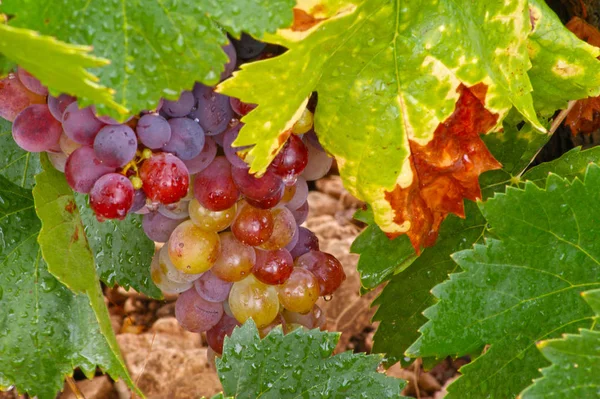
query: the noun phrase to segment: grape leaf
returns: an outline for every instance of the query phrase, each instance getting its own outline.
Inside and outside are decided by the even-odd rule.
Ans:
[[[63,40],[93,47],[94,55],[112,60],[109,66],[91,69],[100,79],[100,83],[116,90],[115,99],[121,110],[136,113],[143,109],[154,109],[160,96],[172,99],[177,98],[182,90],[191,89],[196,79],[211,85],[217,83],[228,58],[220,47],[228,42],[226,36],[216,22],[223,23],[235,31],[247,29],[257,34],[288,25],[292,20],[293,0],[258,0],[246,1],[238,0],[223,2],[214,0],[190,1],[166,0],[159,2],[152,0],[113,1],[109,0],[3,0],[0,11],[16,16],[9,21],[10,25],[37,30]],[[83,105],[95,103],[99,112],[123,119],[117,110],[110,108],[110,103],[86,96],[83,92],[72,92],[80,97]],[[260,30],[255,23],[257,15],[262,25]],[[236,17],[226,15],[227,11],[240,16]],[[50,86],[51,91],[56,93],[59,88]],[[215,15],[214,21],[206,13]]]
[[[535,342],[594,325],[593,313],[581,298],[581,292],[600,287],[600,244],[597,239],[600,208],[587,206],[600,196],[600,167],[593,164],[588,167],[583,181],[577,178],[571,182],[553,174],[548,177],[545,190],[532,183],[526,183],[524,189],[508,187],[505,194],[498,194],[480,205],[483,214],[500,240],[488,239],[484,245],[476,245],[473,249],[454,253],[453,258],[464,272],[450,275],[449,280],[435,287],[432,292],[440,301],[423,313],[429,320],[420,330],[422,335],[406,352],[413,356],[434,356],[459,355],[490,345],[486,353],[461,369],[462,376],[448,387],[449,398],[513,397],[523,390],[547,363],[535,346]]]
[[[68,185],[63,174],[52,167],[48,160],[46,155],[41,156],[43,171],[36,176],[36,184],[33,190],[36,212],[42,223],[38,238],[38,242],[49,272],[74,292],[87,294],[89,301],[98,321],[100,330],[115,357],[122,361],[116,338],[112,329],[107,309],[105,305],[98,277],[94,265],[94,257],[88,244],[73,192]],[[126,381],[133,388],[137,390],[130,379]]]
[[[547,359],[551,361],[553,365],[542,370],[543,377],[534,381],[533,385],[528,388],[519,396],[523,399],[542,399],[558,395],[567,398],[596,398],[600,392],[600,332],[582,329],[578,335],[568,334],[559,339],[547,340],[536,344]],[[590,304],[598,317],[600,317],[600,290],[596,289],[582,293],[583,298]]]
[[[0,53],[16,64],[20,65],[58,93],[64,92],[77,94],[90,99],[95,102],[107,104],[123,112],[127,112],[113,100],[113,90],[98,84],[98,78],[86,69],[90,68],[97,68],[111,63],[108,59],[95,57],[89,54],[93,49],[88,46],[74,45],[59,41],[49,36],[43,36],[32,30],[13,27],[2,23],[0,27]],[[5,62],[0,73],[6,73],[10,65]]]
[[[155,248],[154,244],[143,232],[141,224],[141,215],[129,214],[125,220],[107,220],[98,223],[93,211],[89,207],[85,195],[75,194],[75,199],[78,206],[88,242],[94,255],[97,273],[102,281],[109,286],[118,284],[126,289],[130,287],[152,298],[162,298],[162,292],[156,287],[151,278],[150,269],[150,264]]]
[[[0,174],[16,185],[26,188],[31,189],[34,182],[34,176],[41,171],[41,167],[38,154],[26,152],[17,145],[12,137],[12,124],[4,119],[0,118],[0,158],[3,159],[3,163],[0,167]]]
[[[339,333],[331,333],[318,330],[307,331],[300,328],[284,336],[280,327],[271,331],[268,336],[261,340],[255,324],[251,319],[240,327],[235,328],[230,338],[226,336],[222,358],[216,360],[217,369],[225,395],[237,398],[330,398],[334,397],[355,398],[375,397],[388,398],[401,398],[400,393],[405,384],[403,380],[389,377],[376,371],[383,357],[376,355],[355,354],[347,352],[331,356],[339,338]]]
[[[480,196],[477,178],[480,172],[500,167],[479,139],[479,134],[498,126],[513,105],[537,128],[544,129],[535,115],[527,71],[530,65],[527,50],[527,36],[531,29],[526,1],[460,2],[442,1],[429,4],[415,1],[372,1],[336,2],[340,7],[332,18],[321,18],[316,12],[329,3],[311,2],[310,8],[296,13],[296,24],[274,35],[266,34],[265,40],[288,47],[288,51],[281,56],[245,65],[229,79],[220,84],[219,91],[260,105],[244,118],[244,125],[235,145],[256,145],[245,155],[253,172],[262,173],[276,154],[313,91],[318,91],[319,101],[315,116],[315,128],[324,147],[336,157],[345,186],[353,195],[368,202],[373,208],[376,221],[383,231],[394,235],[407,232],[415,248],[433,244],[439,224],[448,212],[463,215],[463,197],[474,199]]]
[[[600,160],[600,147],[594,147],[583,151],[580,146],[572,149],[555,160],[537,165],[529,170],[523,175],[523,179],[534,183],[539,186],[543,186],[549,174],[554,173],[566,178],[573,178],[578,176],[582,176],[590,163],[598,163]]]
[[[374,337],[374,351],[386,354],[388,365],[399,361],[407,365],[411,360],[404,359],[404,351],[419,337],[418,328],[427,321],[421,313],[436,302],[430,292],[433,287],[446,279],[448,274],[457,271],[457,266],[450,257],[452,253],[471,247],[473,243],[480,242],[484,236],[486,222],[474,202],[467,201],[465,209],[466,219],[461,219],[452,215],[442,224],[437,244],[434,248],[427,249],[404,271],[391,279],[373,305],[379,306],[373,319],[381,321]],[[481,175],[480,182],[484,199],[496,192],[503,191],[528,164],[540,147],[549,139],[548,135],[539,135],[531,125],[526,125],[518,130],[515,123],[511,124],[505,121],[502,132],[485,136],[484,141],[496,158],[502,162],[505,167],[501,170],[489,171]],[[374,258],[368,261],[375,269],[377,263],[385,265],[385,258],[380,254],[368,254]],[[362,252],[359,265],[366,254]],[[388,241],[387,236],[380,237]],[[377,229],[376,225],[369,228]],[[388,264],[388,268],[394,267]]]
[[[600,62],[596,59],[600,54],[600,49],[590,45],[580,40],[564,26],[560,20],[543,0],[529,0],[530,13],[533,29],[529,39],[528,46],[532,64],[529,74],[533,88],[533,97],[536,108],[541,114],[550,115],[558,109],[566,108],[569,100],[575,100],[600,95]]]
[[[80,367],[88,378],[92,378],[97,365],[116,379],[121,378],[132,384],[121,359],[103,334],[86,296],[74,294],[49,273],[36,239],[41,226],[35,212],[33,199],[30,191],[19,187],[0,176],[0,234],[3,238],[0,252],[0,332],[0,387],[5,389],[14,384],[20,392],[25,392],[40,399],[53,399],[63,386],[65,376],[72,374],[74,368]]]

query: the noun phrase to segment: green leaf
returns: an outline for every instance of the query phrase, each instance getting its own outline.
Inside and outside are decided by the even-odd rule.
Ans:
[[[104,103],[123,112],[127,111],[113,101],[113,90],[98,84],[98,77],[88,71],[88,68],[97,68],[111,63],[108,59],[95,57],[90,55],[92,48],[88,46],[74,45],[59,41],[49,36],[41,36],[37,32],[27,29],[16,28],[2,23],[0,27],[0,53],[16,64],[20,65],[39,79],[46,85],[52,88],[54,93],[76,93],[97,103]],[[9,65],[3,63],[2,73],[6,73]]]
[[[567,29],[556,15],[546,4],[543,0],[529,0],[529,7],[534,27],[528,42],[528,47],[532,65],[530,72],[531,82],[534,89],[533,94],[536,110],[542,114],[551,115],[558,109],[566,108],[569,100],[575,100],[600,95],[600,62],[597,58],[600,54],[600,49],[581,41],[571,32]]]
[[[34,176],[41,171],[41,167],[38,154],[26,152],[17,145],[12,137],[12,124],[4,119],[0,118],[0,158],[3,159],[3,163],[0,167],[0,174],[13,183],[21,187],[32,189],[34,182]]]
[[[539,186],[543,186],[549,174],[554,173],[566,178],[573,178],[578,176],[582,176],[590,163],[598,163],[600,160],[600,147],[594,147],[583,151],[580,147],[576,147],[554,160],[540,164],[530,169],[523,175],[523,179],[530,181]]]
[[[115,101],[130,113],[136,113],[144,109],[154,109],[160,97],[175,99],[182,90],[191,89],[196,80],[212,85],[217,83],[228,58],[220,47],[228,42],[226,36],[216,22],[223,23],[235,31],[247,29],[257,34],[288,25],[292,22],[291,0],[236,0],[224,2],[214,0],[190,1],[168,0],[159,1],[149,0],[114,1],[106,0],[3,0],[0,10],[16,17],[8,21],[11,25],[33,29],[63,40],[93,47],[93,52],[96,56],[111,59],[110,65],[92,70],[99,76],[101,84],[115,89]],[[123,119],[122,115],[109,108],[111,104],[86,95],[81,92],[71,92],[80,97],[83,105],[95,103],[99,112]],[[262,24],[262,31],[256,24],[257,16]],[[207,13],[215,14],[216,21],[210,18]],[[49,85],[54,93],[60,88]],[[240,15],[228,17],[227,12]]]
[[[534,381],[533,385],[528,388],[519,396],[523,399],[542,399],[558,395],[565,398],[597,398],[600,392],[600,332],[582,329],[578,335],[566,334],[563,338],[543,341],[537,344],[544,356],[554,364],[542,370],[543,377]],[[598,317],[600,317],[600,290],[596,289],[582,293],[583,298],[590,304]]]
[[[403,380],[396,379],[376,372],[383,357],[376,355],[355,354],[347,352],[331,356],[339,338],[339,334],[313,330],[309,331],[298,329],[286,335],[278,328],[273,330],[268,336],[261,340],[255,324],[251,319],[241,327],[236,327],[231,336],[225,339],[223,355],[217,362],[217,370],[222,383],[225,395],[241,398],[327,398],[337,397],[352,398],[401,398],[400,393],[405,384]]]
[[[476,245],[474,249],[454,253],[453,258],[464,272],[451,275],[449,280],[435,287],[432,292],[440,301],[424,313],[429,320],[421,329],[422,336],[406,352],[414,356],[432,356],[461,355],[490,344],[486,352],[461,370],[462,376],[449,386],[447,398],[514,397],[538,375],[538,369],[548,364],[534,346],[536,342],[594,325],[593,314],[580,296],[581,292],[600,287],[600,243],[597,239],[600,208],[588,205],[600,198],[600,167],[590,164],[583,182],[576,178],[572,183],[554,174],[548,177],[545,190],[527,182],[524,189],[508,188],[505,194],[499,194],[480,205],[483,214],[500,240],[487,240],[485,245]]]
[[[246,155],[253,172],[263,173],[283,143],[282,136],[300,116],[312,91],[318,92],[319,102],[315,116],[315,129],[325,149],[336,157],[345,186],[351,193],[372,205],[377,223],[385,232],[405,232],[407,227],[396,224],[386,193],[398,185],[406,188],[413,180],[409,158],[411,154],[409,140],[424,145],[432,140],[435,129],[453,113],[461,84],[470,87],[482,82],[487,88],[485,107],[499,116],[498,124],[514,105],[536,128],[543,129],[535,114],[527,71],[530,66],[527,50],[527,37],[531,29],[526,0],[463,2],[444,1],[427,3],[416,1],[363,0],[345,2],[334,17],[320,20],[308,30],[281,30],[275,35],[265,35],[265,40],[289,48],[282,56],[243,65],[233,78],[221,83],[219,91],[259,106],[242,119],[245,123],[235,145],[255,145]],[[320,5],[312,2],[308,13],[316,12]],[[286,90],[273,90],[276,86]]]
[[[75,194],[75,199],[79,208],[87,239],[94,255],[97,273],[102,281],[109,286],[118,284],[126,289],[130,287],[152,298],[162,298],[162,294],[152,281],[150,271],[150,264],[155,248],[154,243],[143,233],[141,215],[129,214],[125,220],[107,220],[99,223],[90,207],[88,206],[86,195]]]
[[[379,306],[373,319],[381,321],[374,338],[374,351],[386,354],[388,364],[392,364],[400,360],[404,364],[410,363],[404,357],[404,351],[419,337],[418,328],[427,321],[421,313],[436,302],[430,292],[433,287],[446,279],[448,274],[457,271],[457,265],[451,260],[450,255],[460,250],[469,248],[484,237],[486,222],[474,202],[467,201],[465,208],[466,220],[451,214],[443,224],[435,247],[427,249],[404,271],[391,279],[374,303]],[[526,125],[519,130],[513,125],[506,123],[502,133],[496,133],[485,136],[484,140],[494,155],[504,166],[503,170],[485,172],[480,178],[484,199],[496,192],[504,191],[506,185],[527,166],[538,149],[548,140],[548,136],[537,132],[530,125]],[[377,271],[381,277],[389,269],[393,270],[395,263],[387,263],[387,253],[372,251],[363,251],[359,260],[359,268],[361,263],[371,265],[369,271],[373,276]],[[372,243],[379,247],[391,246],[398,239],[391,241],[383,234],[380,239],[385,243]],[[401,242],[394,248],[387,248],[387,252],[403,251],[408,254],[410,249],[403,246]],[[375,225],[367,229],[380,230]],[[386,280],[391,275],[387,273]]]
[[[72,374],[74,368],[80,367],[89,378],[93,377],[97,365],[116,379],[122,379],[132,384],[120,357],[103,334],[86,296],[74,294],[49,273],[36,239],[40,230],[41,224],[35,213],[34,202],[30,191],[21,188],[0,177],[0,232],[3,244],[0,248],[0,332],[0,389],[15,385],[20,392],[25,392],[40,399],[53,399],[64,384],[64,377]]]
[[[115,357],[122,361],[114,333],[111,326],[108,311],[105,305],[99,281],[94,264],[94,258],[87,241],[84,229],[75,200],[73,192],[68,185],[63,174],[52,167],[45,155],[41,157],[44,171],[36,176],[36,184],[33,190],[36,212],[42,224],[38,240],[43,257],[48,266],[48,271],[74,292],[86,294],[98,321],[100,330]],[[136,389],[132,382],[128,377],[127,382],[132,388]]]

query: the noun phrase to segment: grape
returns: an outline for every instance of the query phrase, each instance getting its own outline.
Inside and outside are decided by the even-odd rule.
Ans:
[[[192,287],[192,282],[175,282],[170,280],[165,274],[160,265],[159,260],[159,252],[156,252],[152,260],[151,265],[151,276],[152,280],[159,289],[165,293],[170,294],[177,294],[186,291]]]
[[[309,189],[306,180],[301,176],[299,176],[296,181],[296,184],[292,187],[295,187],[294,195],[293,196],[286,205],[287,208],[293,211],[299,208],[306,202],[308,195]]]
[[[273,195],[269,197],[265,197],[258,200],[246,197],[246,202],[258,208],[265,209],[270,209],[275,207],[280,202],[283,195],[283,187],[282,190]]]
[[[299,226],[296,225],[296,228],[293,235],[291,240],[285,247],[286,250],[290,251],[295,247],[298,242],[299,238]]]
[[[287,185],[289,183],[294,184],[295,182],[296,176],[300,174],[305,168],[308,162],[308,150],[300,138],[295,135],[291,135],[286,142],[283,147],[273,160],[269,167],[276,175],[281,177]]]
[[[63,122],[63,115],[67,107],[72,103],[76,101],[76,98],[66,94],[62,94],[57,97],[52,96],[48,96],[47,102],[49,109],[51,113],[59,122]]]
[[[310,312],[318,299],[320,290],[318,281],[316,276],[306,269],[295,267],[288,279],[281,285],[277,287],[278,297],[280,302],[287,310],[303,314]]]
[[[209,302],[200,297],[194,288],[190,288],[179,296],[175,304],[175,315],[180,325],[185,329],[192,332],[200,333],[212,329],[219,321],[223,314],[223,305],[220,303]]]
[[[17,115],[12,126],[12,135],[17,145],[27,151],[32,152],[39,152],[51,150],[57,145],[62,132],[62,125],[50,114],[47,104],[34,104],[26,108]]]
[[[206,332],[206,339],[209,346],[211,348],[217,353],[221,354],[223,350],[224,338],[231,335],[235,327],[240,325],[238,321],[234,317],[224,314],[218,323],[212,328]]]
[[[164,100],[162,105],[161,110],[169,116],[174,118],[183,117],[189,114],[195,104],[195,99],[193,95],[190,91],[183,91],[177,101]]]
[[[140,177],[143,182],[143,189],[147,196],[150,200],[164,204],[176,203],[187,194],[189,183],[189,176],[188,171],[183,161],[171,154],[165,153],[159,153],[144,161],[140,169]]]
[[[199,124],[188,118],[174,118],[167,121],[171,129],[171,137],[167,144],[163,146],[163,150],[174,154],[182,160],[190,160],[199,155],[203,148],[205,143],[205,134]]]
[[[148,114],[141,117],[138,122],[136,128],[136,132],[141,143],[151,149],[157,149],[161,148],[167,144],[171,138],[171,128],[166,119],[159,115],[154,113]]]
[[[184,162],[187,167],[190,174],[196,174],[201,171],[205,169],[215,158],[217,153],[217,147],[214,140],[210,137],[206,137],[204,146],[202,150],[199,155],[190,160],[184,161]]]
[[[228,44],[222,47],[224,51],[228,58],[228,62],[225,64],[225,68],[220,77],[220,80],[224,80],[232,74],[235,69],[237,61],[237,57],[236,53],[235,48],[230,41]]]
[[[267,250],[275,250],[283,248],[290,243],[297,227],[294,217],[290,210],[284,207],[276,208],[272,211],[273,217],[273,232],[267,241],[260,245],[260,248]]]
[[[150,240],[157,242],[167,242],[172,232],[181,222],[180,220],[172,219],[165,216],[157,212],[152,212],[143,216],[142,223],[143,230]]]
[[[128,125],[107,125],[101,129],[95,137],[93,147],[97,158],[105,165],[113,167],[123,167],[134,158],[137,150],[137,139],[133,130]]]
[[[303,314],[287,310],[287,309],[282,312],[282,315],[286,322],[290,324],[298,324],[310,329],[318,328],[324,330],[327,320],[324,312],[318,305],[314,305],[312,309],[307,313]]]
[[[244,116],[257,107],[257,105],[255,104],[250,104],[242,102],[240,99],[234,97],[230,97],[230,105],[233,111],[240,116]]]
[[[252,271],[253,274],[257,279],[266,284],[273,285],[283,284],[290,276],[294,268],[294,261],[288,250],[282,249],[271,251],[265,251],[257,249],[256,252],[256,261]]]
[[[265,327],[277,317],[279,309],[279,303],[276,288],[258,281],[254,276],[250,275],[242,280],[234,283],[229,294],[229,304],[231,311],[236,319],[241,323],[246,322],[249,318],[253,319],[258,328]]]
[[[228,300],[223,302],[224,314],[225,314],[229,316],[234,318],[233,312],[232,314],[229,304]]]
[[[259,335],[261,339],[265,338],[273,330],[278,328],[284,331],[285,331],[286,327],[286,322],[282,315],[278,314],[274,320],[268,325],[264,327],[259,329]]]
[[[64,153],[60,152],[56,153],[51,152],[47,152],[48,157],[50,161],[54,168],[63,173],[64,173],[67,159],[67,157]]]
[[[257,246],[267,241],[272,235],[274,227],[274,219],[271,211],[256,208],[248,204],[242,204],[239,208],[238,214],[234,220],[231,229],[236,238],[245,244],[252,246]]]
[[[316,277],[319,283],[320,291],[320,296],[331,295],[341,284],[346,278],[344,270],[341,264],[333,255],[319,251],[309,251],[298,258],[295,263],[296,267],[304,268],[312,272]]]
[[[249,167],[237,154],[238,151],[242,151],[251,147],[247,146],[243,147],[233,147],[232,144],[237,138],[240,130],[244,125],[243,123],[239,123],[235,126],[233,126],[226,130],[224,134],[222,147],[227,158],[232,165],[232,166],[245,169]]]
[[[304,134],[303,137],[303,141],[304,141],[306,145],[310,145],[316,149],[320,151],[325,151],[324,149],[320,143],[318,138],[313,128],[311,130]]]
[[[218,146],[223,147],[224,143],[224,137],[227,130],[217,135],[211,136],[211,137]]]
[[[43,104],[46,102],[44,97],[29,91],[13,73],[9,73],[8,76],[0,80],[0,117],[12,122],[21,111],[33,104]]]
[[[230,226],[236,214],[237,205],[235,204],[230,208],[220,211],[211,211],[204,207],[195,199],[189,202],[188,211],[191,219],[194,224],[203,230],[207,231],[218,232],[224,230]]]
[[[130,213],[134,213],[140,211],[146,204],[146,196],[143,190],[139,189],[134,191],[134,197],[132,205],[128,212]]]
[[[249,174],[249,169],[243,168],[232,167],[231,171],[233,179],[239,190],[248,199],[255,201],[254,205],[266,209],[273,207],[282,198],[283,194],[284,185],[280,177],[276,176],[272,171],[267,170],[263,176],[259,178]],[[272,203],[276,199],[275,204]]]
[[[308,150],[308,163],[301,175],[308,181],[316,180],[326,175],[331,167],[333,159],[327,155],[327,153],[314,147],[309,141],[306,141],[305,144]]]
[[[233,39],[233,44],[235,47],[238,57],[244,59],[250,59],[255,57],[261,53],[266,47],[266,43],[261,42],[251,37],[250,35],[243,33],[239,40]]]
[[[65,173],[66,179],[69,185],[74,191],[82,193],[89,193],[96,181],[102,176],[115,171],[115,168],[109,167],[102,164],[96,157],[93,149],[89,147],[81,147],[73,152],[68,158],[65,167]]]
[[[166,206],[162,204],[158,208],[158,212],[171,219],[181,220],[189,218],[188,206],[188,202],[182,200],[177,203],[168,205]]]
[[[221,279],[226,281],[233,282],[241,280],[250,274],[256,259],[256,254],[253,248],[238,241],[231,232],[220,233],[221,251],[219,256],[210,271]]]
[[[308,229],[304,227],[300,226],[298,229],[298,241],[290,252],[293,258],[295,259],[306,253],[310,251],[319,251],[319,242],[317,236],[313,232]]]
[[[216,135],[226,130],[230,121],[234,115],[230,105],[229,97],[215,92],[213,88],[196,83],[193,93],[197,101],[197,108],[190,113],[189,117],[193,119],[200,124],[208,136]]]
[[[42,96],[48,96],[48,89],[44,86],[43,86],[41,82],[28,72],[24,69],[18,66],[17,71],[17,75],[22,84],[29,90],[32,92]]]
[[[219,255],[220,249],[219,237],[217,233],[203,231],[188,220],[180,224],[172,233],[167,244],[170,258],[174,266],[185,273],[194,274],[205,272],[211,268]]]
[[[211,164],[199,173],[197,175],[194,182],[194,195],[198,202],[204,207],[213,211],[220,211],[231,208],[237,201],[239,197],[239,192],[233,179],[231,173],[231,166],[225,157],[221,156],[215,158]]]
[[[64,154],[68,156],[76,150],[81,147],[82,147],[82,145],[72,140],[63,132],[60,137],[59,140],[59,146],[61,150]]]
[[[169,254],[168,245],[164,245],[160,250],[159,255],[159,265],[163,274],[171,281],[178,283],[190,283],[195,281],[201,277],[204,273],[192,274],[188,274],[176,268],[173,264],[170,258]]]
[[[194,286],[198,294],[204,299],[211,302],[221,302],[226,301],[233,283],[225,281],[221,279],[209,271],[207,271],[198,279],[194,282]]]
[[[104,125],[95,116],[90,106],[79,110],[78,103],[74,102],[67,106],[63,115],[62,123],[65,134],[78,143],[86,145],[93,145],[94,139],[96,135]]]
[[[309,206],[308,201],[305,201],[299,208],[295,210],[291,210],[293,216],[295,220],[297,225],[299,225],[305,222],[307,218],[309,211]]]
[[[292,128],[292,133],[298,135],[306,133],[312,129],[313,125],[313,113],[309,109],[305,109],[299,119]]]
[[[104,218],[109,219],[124,219],[133,203],[134,191],[133,185],[129,179],[122,175],[117,173],[109,173],[99,178],[94,184],[90,192],[90,196],[89,200],[91,209],[93,209],[98,219],[101,220]]]

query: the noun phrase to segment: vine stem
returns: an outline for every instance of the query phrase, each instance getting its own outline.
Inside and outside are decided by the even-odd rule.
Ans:
[[[578,100],[569,101],[567,108],[560,111],[560,113],[554,119],[548,132],[548,136],[552,136],[564,120],[574,107]],[[519,177],[522,176],[532,163],[537,157],[542,150],[543,146],[534,154],[527,166],[518,174]]]
[[[66,376],[66,380],[69,386],[77,399],[86,399],[85,396],[81,391],[71,376]]]

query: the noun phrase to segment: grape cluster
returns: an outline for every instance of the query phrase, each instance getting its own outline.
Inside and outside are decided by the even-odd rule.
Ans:
[[[189,331],[206,333],[208,343],[214,352],[221,353],[224,339],[236,326],[252,318],[264,334],[280,323],[286,332],[298,327],[324,328],[325,315],[316,304],[318,298],[331,296],[345,278],[343,267],[334,256],[320,251],[317,236],[302,225],[308,214],[308,181],[319,179],[329,171],[332,160],[321,147],[313,129],[312,113],[308,108],[288,133],[287,140],[262,177],[251,174],[243,158],[248,148],[233,146],[243,124],[240,119],[255,107],[216,92],[213,88],[197,83],[191,91],[183,91],[177,101],[161,100],[155,110],[143,112],[123,123],[97,115],[93,106],[80,109],[76,98],[64,94],[54,98],[32,75],[19,68],[16,75],[7,77],[16,88],[18,104],[0,108],[1,116],[13,120],[13,137],[19,146],[30,152],[46,152],[57,170],[64,172],[68,183],[74,191],[89,194],[89,204],[99,220],[125,218],[128,213],[143,214],[143,231],[158,247],[151,264],[151,275],[155,284],[165,293],[178,295],[175,313],[180,324]],[[220,79],[228,78],[236,67],[238,57],[244,59],[265,57],[263,44],[245,37],[225,47],[229,60]]]

